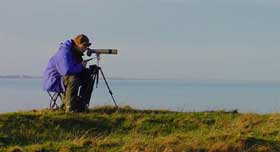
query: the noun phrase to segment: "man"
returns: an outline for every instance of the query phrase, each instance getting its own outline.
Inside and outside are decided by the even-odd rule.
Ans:
[[[88,106],[93,88],[92,87],[93,81],[89,71],[86,67],[87,62],[82,59],[83,54],[91,44],[87,36],[83,34],[78,34],[74,39],[66,40],[65,42],[61,43],[59,48],[55,55],[51,57],[45,70],[44,75],[44,80],[43,89],[47,91],[53,92],[64,93],[63,100],[63,106],[66,112],[81,112],[85,111]]]

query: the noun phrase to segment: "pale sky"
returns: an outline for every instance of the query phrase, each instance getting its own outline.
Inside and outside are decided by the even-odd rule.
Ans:
[[[196,79],[241,80],[280,80],[280,0],[274,0],[43,0],[0,0],[0,42],[1,46],[0,65],[0,75],[15,74],[42,75],[49,58],[56,52],[59,43],[80,33],[87,34],[94,44],[93,48],[119,48],[119,55],[103,55],[101,62],[105,75],[116,77],[141,78],[173,78]]]

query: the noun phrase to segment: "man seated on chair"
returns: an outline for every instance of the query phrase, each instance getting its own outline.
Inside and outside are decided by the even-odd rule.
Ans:
[[[61,43],[59,47],[57,52],[51,57],[45,70],[44,75],[43,89],[46,91],[55,92],[64,94],[63,99],[63,103],[61,107],[67,112],[81,112],[85,111],[88,107],[92,92],[93,80],[88,69],[86,67],[87,61],[84,61],[82,57],[84,53],[91,44],[87,36],[83,34],[79,34],[73,39],[66,40],[65,42]]]

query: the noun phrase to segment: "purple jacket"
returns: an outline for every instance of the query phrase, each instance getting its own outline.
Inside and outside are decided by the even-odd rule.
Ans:
[[[62,77],[68,75],[74,75],[79,73],[83,70],[83,66],[81,63],[77,63],[74,56],[72,48],[73,48],[73,44],[72,40],[68,40],[62,43],[61,43],[59,48],[55,55],[51,57],[48,63],[44,73],[43,88],[44,91],[56,92],[60,93],[65,91],[65,89],[63,83]]]

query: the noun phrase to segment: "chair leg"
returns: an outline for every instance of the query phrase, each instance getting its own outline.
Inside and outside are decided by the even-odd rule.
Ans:
[[[56,102],[59,96],[61,99],[61,97],[60,93],[55,93],[52,95],[49,91],[48,93],[50,97],[50,101],[49,108],[51,109],[55,109],[55,110],[59,108],[59,107]]]

